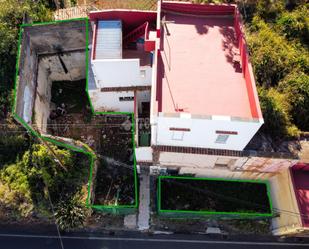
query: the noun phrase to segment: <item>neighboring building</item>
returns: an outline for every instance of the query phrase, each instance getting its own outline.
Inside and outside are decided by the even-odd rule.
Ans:
[[[290,170],[281,172],[272,182],[271,187],[273,194],[277,198],[273,198],[274,202],[273,204],[281,209],[275,210],[279,215],[273,218],[272,226],[274,235],[288,235],[309,236],[309,168],[309,164],[300,164],[302,163],[294,165]]]

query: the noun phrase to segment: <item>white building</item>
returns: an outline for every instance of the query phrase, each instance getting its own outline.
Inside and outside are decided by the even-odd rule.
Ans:
[[[242,35],[238,14],[235,6],[214,6],[205,8],[200,6],[201,13],[189,8],[187,4],[164,3],[156,12],[150,12],[130,11],[126,10],[91,12],[90,17],[92,24],[91,64],[89,75],[89,92],[95,111],[134,112],[137,124],[136,137],[138,147],[136,152],[138,161],[152,161],[152,148],[158,146],[171,146],[175,151],[179,148],[206,148],[242,151],[264,122],[258,100],[254,78],[246,49],[245,41]],[[142,124],[149,122],[140,120],[147,118],[151,120],[151,142],[148,134],[143,133],[145,128]],[[212,17],[219,9],[220,13],[216,18]],[[150,148],[140,148],[142,144]]]

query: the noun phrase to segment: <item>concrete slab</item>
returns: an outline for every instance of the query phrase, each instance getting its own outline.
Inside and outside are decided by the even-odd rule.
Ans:
[[[125,228],[134,230],[135,228],[136,230],[137,218],[136,214],[132,214],[130,215],[126,215],[124,218],[124,224]]]
[[[150,185],[149,172],[149,168],[145,167],[141,167],[140,182],[139,208],[138,219],[138,229],[142,231],[144,230],[148,230],[149,229],[150,209]]]

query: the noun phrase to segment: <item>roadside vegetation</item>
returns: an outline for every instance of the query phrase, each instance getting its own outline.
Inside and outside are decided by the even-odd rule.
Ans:
[[[5,214],[8,218],[21,219],[26,218],[30,219],[43,218],[52,219],[55,211],[58,223],[63,230],[67,230],[82,225],[86,218],[88,213],[85,207],[85,202],[87,195],[87,188],[89,165],[88,159],[85,155],[67,150],[58,148],[50,144],[50,146],[67,170],[65,170],[61,167],[47,147],[30,141],[28,149],[24,151],[23,155],[16,158],[15,161],[1,166],[0,171],[0,213]]]
[[[51,222],[55,213],[57,222],[62,230],[67,230],[81,226],[90,212],[85,207],[89,166],[88,158],[84,155],[50,145],[67,169],[67,171],[61,168],[50,151],[27,133],[24,128],[15,122],[12,117],[11,110],[13,98],[13,92],[19,27],[24,20],[36,22],[43,21],[49,21],[53,19],[54,2],[47,0],[0,0],[0,127],[0,222],[10,222],[16,220],[28,222],[37,220]]]

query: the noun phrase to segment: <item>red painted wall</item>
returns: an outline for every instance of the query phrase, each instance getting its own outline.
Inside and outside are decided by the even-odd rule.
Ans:
[[[146,40],[145,39],[144,48],[146,52],[150,52],[155,50],[155,41],[150,40]]]
[[[252,70],[251,64],[250,64],[248,51],[246,41],[243,34],[241,27],[241,20],[240,15],[237,10],[236,8],[235,10],[234,21],[234,27],[236,35],[237,40],[239,45],[239,50],[241,58],[241,62],[243,75],[245,79],[247,90],[250,105],[251,113],[253,118],[262,118],[262,115],[258,107],[259,106],[258,99],[256,98],[254,90],[255,82],[254,76]]]
[[[201,4],[181,3],[167,3],[162,2],[162,11],[171,11],[197,15],[233,15],[235,10],[235,5],[217,5]]]
[[[156,23],[157,13],[155,12],[148,12],[129,10],[106,10],[108,11],[93,12],[89,14],[89,17],[91,21],[105,20],[122,20],[122,23],[124,35],[139,26],[147,21],[151,23],[151,22]]]

